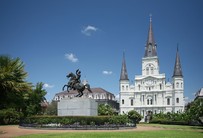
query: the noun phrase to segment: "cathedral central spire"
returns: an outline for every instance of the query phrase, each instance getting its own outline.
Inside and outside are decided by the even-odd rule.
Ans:
[[[157,56],[156,48],[156,44],[154,38],[152,26],[152,17],[150,14],[150,23],[149,27],[148,36],[145,48],[145,53],[144,57],[150,57]]]

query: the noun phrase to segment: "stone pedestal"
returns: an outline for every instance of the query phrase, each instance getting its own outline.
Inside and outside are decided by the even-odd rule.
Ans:
[[[60,100],[60,102],[58,102],[57,108],[58,114],[57,112],[58,116],[97,116],[98,114],[98,103],[93,99],[87,98],[83,98],[79,97],[81,98],[64,99]]]

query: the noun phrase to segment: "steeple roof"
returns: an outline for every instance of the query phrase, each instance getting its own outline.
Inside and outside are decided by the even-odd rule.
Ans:
[[[144,57],[150,57],[157,56],[156,45],[154,38],[152,26],[152,18],[150,14],[150,23],[148,32],[148,36],[145,48],[145,53]]]
[[[125,53],[123,53],[123,58],[121,71],[120,78],[120,80],[129,80],[128,77],[127,69],[126,66],[125,57]]]
[[[181,64],[180,59],[178,47],[177,48],[176,56],[174,70],[173,77],[178,77],[176,76],[180,77],[183,77],[182,72]]]

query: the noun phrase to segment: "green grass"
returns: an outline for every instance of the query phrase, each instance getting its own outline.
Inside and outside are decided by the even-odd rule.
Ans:
[[[173,125],[169,125],[149,124],[139,124],[138,127],[141,126],[151,126],[156,127],[167,128],[163,130],[149,131],[138,131],[120,132],[116,131],[100,132],[76,132],[54,133],[40,134],[36,134],[30,135],[17,137],[20,138],[64,138],[125,138],[123,137],[130,138],[202,138],[203,136],[203,127],[185,126]]]
[[[150,126],[163,128],[170,129],[186,130],[191,130],[189,131],[198,130],[202,130],[203,132],[203,126],[193,126],[179,125],[172,125],[158,124],[139,124],[139,126]]]
[[[176,130],[161,130],[159,131],[149,131],[131,132],[133,131],[127,132],[87,132],[69,133],[57,133],[41,134],[37,134],[24,136],[18,137],[21,138],[39,138],[44,137],[42,138],[47,138],[51,137],[52,138],[85,138],[125,138],[123,137],[130,138],[199,138],[203,137],[203,133],[201,132],[180,131]]]

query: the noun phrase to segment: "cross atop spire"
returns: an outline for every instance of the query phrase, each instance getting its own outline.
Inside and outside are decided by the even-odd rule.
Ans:
[[[120,80],[129,80],[128,77],[126,65],[125,58],[125,54],[123,51],[123,58],[121,71],[120,78]]]
[[[147,42],[145,48],[145,53],[144,57],[150,57],[157,56],[156,48],[156,44],[154,38],[152,26],[152,16],[150,13],[150,24],[148,34]]]
[[[150,22],[152,22],[152,14],[149,14],[150,18]]]
[[[182,72],[181,64],[179,54],[178,43],[177,45],[177,49],[175,63],[174,70],[173,77],[178,77],[176,76],[180,77],[183,77]]]

